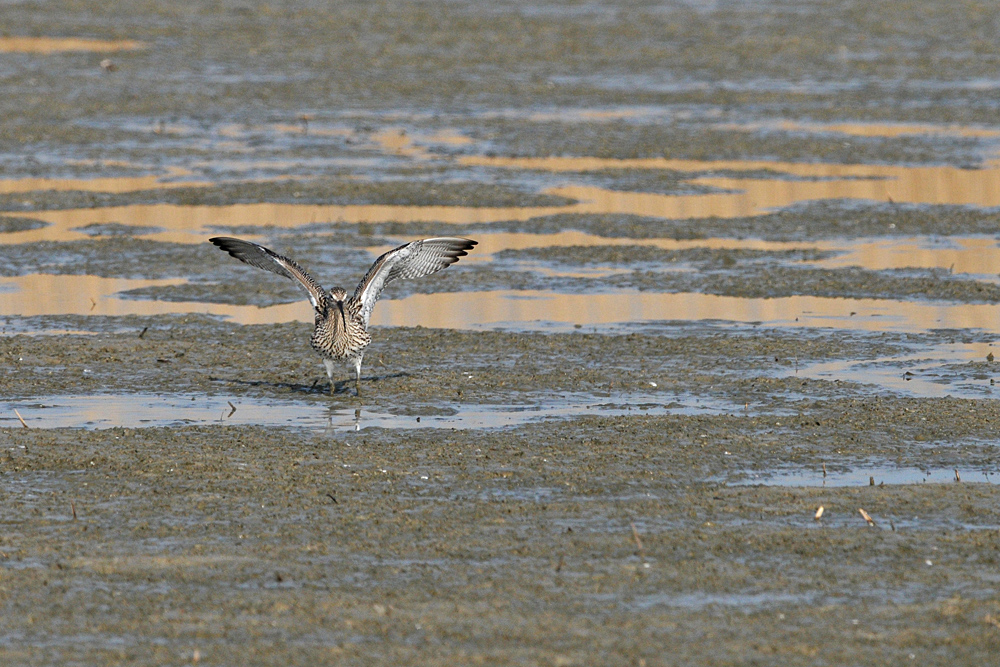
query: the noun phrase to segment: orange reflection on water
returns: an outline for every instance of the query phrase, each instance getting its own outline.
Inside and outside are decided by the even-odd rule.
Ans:
[[[0,179],[0,194],[10,194],[40,191],[74,191],[116,193],[133,192],[147,190],[192,187],[206,187],[213,184],[205,181],[164,181],[162,176],[147,175],[143,176],[92,178],[82,179],[46,178]],[[191,174],[185,169],[167,167],[166,178],[182,178]]]
[[[388,128],[380,132],[371,135],[371,139],[387,154],[404,156],[419,159],[437,159],[443,157],[430,152],[426,146],[436,144],[454,146],[472,143],[471,139],[455,131],[442,130],[432,134],[408,133],[404,128]]]
[[[852,136],[894,138],[904,136],[948,136],[968,138],[1000,138],[1000,130],[958,125],[944,125],[909,123],[811,123],[784,120],[780,121],[739,124],[719,124],[720,129],[743,131],[776,130],[791,132],[837,133]]]
[[[962,204],[988,207],[1000,206],[1000,169],[995,161],[976,171],[945,166],[915,167],[779,163],[730,161],[708,162],[657,159],[611,160],[592,158],[500,158],[476,157],[460,159],[464,163],[523,169],[543,169],[566,172],[613,168],[673,169],[685,171],[751,170],[770,169],[817,180],[785,180],[769,178],[704,176],[691,182],[728,189],[733,192],[685,195],[614,191],[590,186],[571,185],[546,190],[547,194],[576,199],[576,203],[559,206],[496,207],[377,205],[307,205],[276,203],[241,204],[228,206],[186,206],[160,204],[37,212],[31,216],[53,223],[49,228],[7,235],[3,240],[8,243],[82,238],[71,230],[93,223],[117,222],[129,225],[164,228],[156,240],[198,243],[211,226],[253,225],[286,228],[320,222],[436,222],[448,224],[486,223],[563,214],[630,214],[667,219],[752,216],[805,201],[833,199],[863,199],[903,203]]]
[[[144,49],[147,45],[142,42],[131,40],[106,40],[70,37],[46,37],[6,36],[0,38],[0,53],[24,53],[47,54],[59,52],[79,51],[92,52],[116,52],[126,50]]]
[[[737,250],[742,249],[776,252],[799,249],[815,249],[826,248],[844,250],[844,245],[831,242],[818,243],[770,241],[755,239],[715,238],[690,239],[603,237],[575,230],[568,230],[559,232],[542,234],[521,232],[493,232],[477,233],[474,238],[479,242],[474,252],[462,260],[463,264],[488,261],[492,261],[492,255],[505,250],[520,250],[538,248],[569,247],[639,246],[655,247],[665,250],[680,250],[700,248]],[[367,247],[373,258],[393,248],[395,244]]]
[[[491,261],[494,254],[506,250],[557,247],[646,246],[671,251],[702,248],[718,250],[751,250],[765,252],[783,252],[795,250],[835,253],[830,257],[814,260],[795,260],[799,264],[829,269],[856,267],[874,271],[897,269],[945,269],[955,274],[972,274],[984,278],[1000,279],[1000,241],[992,237],[918,237],[820,240],[815,242],[771,241],[756,239],[714,238],[691,239],[603,237],[573,230],[549,234],[493,232],[475,235],[479,243],[474,253],[463,259],[464,263]],[[368,248],[374,257],[394,246],[388,245]]]
[[[929,166],[855,165],[753,161],[705,161],[656,158],[626,159],[556,157],[534,158],[514,158],[471,156],[458,159],[462,164],[513,169],[529,169],[566,173],[618,169],[670,170],[686,172],[739,171],[771,170],[808,180],[755,177],[704,176],[692,179],[690,183],[732,190],[736,192],[683,195],[611,191],[593,187],[573,186],[552,189],[548,193],[585,200],[577,208],[578,212],[616,214],[627,213],[665,218],[738,217],[757,215],[802,202],[836,199],[860,199],[884,202],[989,206],[1000,206],[1000,162],[990,161],[981,169],[965,169],[944,165]]]
[[[544,323],[563,325],[606,325],[632,322],[712,320],[789,327],[820,327],[872,331],[923,331],[942,328],[975,328],[1000,334],[1000,305],[833,298],[804,296],[758,299],[690,293],[617,292],[601,294],[564,294],[532,290],[419,294],[400,299],[383,298],[372,313],[373,326],[421,326],[433,328],[477,329],[507,324],[526,330],[547,328]],[[141,280],[37,274],[0,280],[6,316],[75,315],[144,316],[199,313],[223,316],[243,325],[294,321],[313,322],[312,309],[305,300],[261,308],[223,304],[122,299],[114,296],[118,292],[141,287],[185,284],[183,279]]]
[[[532,322],[595,325],[650,321],[691,321],[712,320],[789,327],[813,327],[873,331],[922,331],[940,328],[978,328],[993,332],[1000,332],[1000,304],[958,304],[934,302],[904,302],[882,299],[853,299],[801,296],[760,299],[693,293],[669,293],[635,292],[586,295],[528,291],[497,291],[418,295],[379,303],[373,314],[372,324],[468,329],[510,323],[517,328],[532,329]]]
[[[87,237],[74,229],[91,224],[119,223],[139,227],[159,227],[165,230],[145,237],[154,240],[182,243],[202,243],[213,226],[271,226],[279,228],[291,228],[321,222],[436,222],[450,224],[462,224],[503,220],[525,220],[535,217],[574,210],[572,206],[561,207],[489,208],[433,206],[379,205],[305,205],[278,203],[258,203],[223,206],[187,206],[172,204],[157,204],[30,212],[30,217],[51,223],[49,227],[3,235],[2,243],[79,240]]]
[[[50,315],[151,316],[169,314],[209,314],[227,317],[243,324],[275,323],[300,320],[312,321],[311,308],[307,301],[278,305],[266,308],[195,302],[174,302],[137,299],[117,298],[118,293],[139,288],[183,285],[188,281],[182,278],[166,279],[132,279],[108,278],[86,275],[31,274],[24,276],[0,279],[0,292],[3,296],[3,315],[24,317]]]
[[[942,239],[915,238],[860,240],[841,244],[842,253],[815,263],[819,267],[832,269],[856,266],[871,270],[908,269],[945,269],[957,274],[972,274],[997,280],[1000,269],[1000,245],[996,238],[978,237],[949,237]],[[830,244],[823,243],[816,246],[829,248]]]

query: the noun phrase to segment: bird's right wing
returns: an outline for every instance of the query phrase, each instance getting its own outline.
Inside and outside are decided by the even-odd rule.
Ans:
[[[395,279],[410,279],[425,276],[436,272],[456,262],[478,243],[469,239],[450,237],[441,237],[414,241],[398,247],[385,253],[378,258],[359,284],[352,298],[359,303],[361,317],[367,327],[372,310],[384,287]]]
[[[297,263],[290,259],[280,255],[265,247],[254,243],[230,237],[213,237],[209,241],[235,258],[252,266],[272,272],[298,282],[307,292],[312,306],[318,311],[322,311],[327,303],[327,296],[321,285]]]

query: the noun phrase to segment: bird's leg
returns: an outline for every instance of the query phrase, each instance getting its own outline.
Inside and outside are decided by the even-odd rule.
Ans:
[[[333,395],[335,390],[335,385],[333,379],[334,364],[332,360],[328,359],[323,359],[329,380],[329,391],[330,395]]]
[[[361,396],[360,385],[361,370],[362,360],[363,356],[358,356],[355,360],[356,382],[356,393],[359,398]]]

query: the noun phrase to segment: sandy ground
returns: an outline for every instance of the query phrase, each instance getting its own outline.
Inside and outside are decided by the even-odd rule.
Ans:
[[[106,397],[91,407],[97,416],[121,397],[159,393],[165,404],[144,428],[48,428],[41,417],[25,428],[8,412],[0,420],[0,656],[2,664],[120,665],[513,664],[536,665],[990,665],[1000,648],[1000,491],[995,483],[1000,406],[990,398],[919,398],[876,385],[824,380],[804,371],[812,364],[873,359],[919,347],[989,340],[977,331],[855,332],[666,321],[628,329],[547,333],[380,327],[366,360],[362,397],[355,396],[346,374],[330,390],[302,323],[241,326],[212,316],[23,317],[4,313],[0,343],[0,396],[7,404],[51,406],[71,397]],[[746,130],[761,119],[989,124],[997,118],[995,89],[967,83],[996,75],[995,11],[988,3],[911,2],[888,15],[861,3],[673,5],[548,3],[358,3],[354,4],[140,3],[127,13],[85,2],[3,7],[18,34],[140,40],[147,49],[108,53],[0,54],[0,171],[6,179],[126,178],[181,168],[210,184],[116,192],[47,187],[0,193],[0,236],[31,232],[43,211],[156,203],[219,206],[256,201],[490,207],[561,206],[567,198],[545,193],[565,177],[541,171],[494,172],[456,167],[464,154],[926,163],[976,167],[985,153],[981,139],[964,136],[851,137]],[[822,269],[800,265],[828,256],[821,251],[663,250],[647,247],[571,246],[549,254],[526,249],[501,252],[488,264],[461,263],[431,280],[394,285],[392,295],[508,289],[692,291],[747,297],[791,295],[994,303],[998,285],[935,270]],[[833,202],[737,218],[669,221],[638,216],[562,215],[484,223],[317,224],[294,231],[249,224],[218,231],[264,237],[322,275],[357,280],[377,247],[405,235],[580,231],[613,238],[761,238],[782,241],[888,236],[996,233],[994,209]],[[188,283],[136,288],[131,298],[271,306],[300,298],[278,278],[234,289],[250,272],[210,247],[145,239],[155,231],[113,222],[85,227],[88,238],[0,244],[3,276],[50,273],[118,278],[186,278]],[[452,159],[413,164],[376,148],[383,131],[401,122],[411,134],[457,129],[474,143],[438,143],[431,150]],[[687,182],[692,174],[625,169],[584,174],[579,179],[614,190],[671,193],[711,192]],[[261,406],[331,413],[329,426],[234,422]],[[170,416],[170,404],[210,399],[232,402],[236,413],[193,426]],[[623,105],[668,109],[656,121],[550,117]],[[941,382],[987,381],[997,373],[986,357],[943,369]],[[464,413],[497,409],[528,416],[504,428],[465,429]],[[258,130],[283,123],[312,125],[311,135]],[[577,273],[597,265],[624,269],[598,278]],[[565,415],[531,420],[530,413],[564,408]],[[367,427],[366,416],[378,414],[393,427]],[[357,410],[359,431],[336,420]],[[652,271],[668,262],[691,271]],[[541,260],[556,274],[527,270]],[[455,428],[427,426],[453,416]]]

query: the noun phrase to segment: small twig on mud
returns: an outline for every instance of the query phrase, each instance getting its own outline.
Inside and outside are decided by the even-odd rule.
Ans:
[[[632,533],[638,549],[638,553],[641,558],[645,559],[644,549],[637,529],[634,522],[630,522]]]
[[[143,339],[148,330],[148,326],[143,328],[143,329],[138,336],[139,339]]]
[[[563,566],[564,562],[564,556],[562,553],[559,558],[558,562],[555,568],[555,572],[558,573],[560,572]]]
[[[876,525],[874,521],[867,512],[863,509],[859,508],[859,512],[865,520],[869,525],[871,527],[875,527]]]
[[[232,417],[232,415],[236,412],[237,408],[236,407],[231,401],[227,401],[228,404],[231,408],[231,412],[226,416],[228,417]]]
[[[960,475],[958,469],[955,469],[955,481],[957,482],[961,482],[961,481]]]
[[[15,407],[14,411],[19,420],[21,424],[24,428],[29,428],[29,427],[16,408]]]
[[[71,501],[71,505],[72,515],[74,521],[77,520],[77,515],[75,505],[75,501]]]
[[[823,477],[826,478],[827,476],[827,471],[825,461],[822,465],[822,467]]]
[[[313,116],[303,113],[298,115],[297,119],[302,127],[302,134],[307,134],[309,127],[309,122]]]
[[[816,511],[814,516],[814,520],[818,522],[821,518],[822,517],[825,510],[824,506],[820,505]]]

